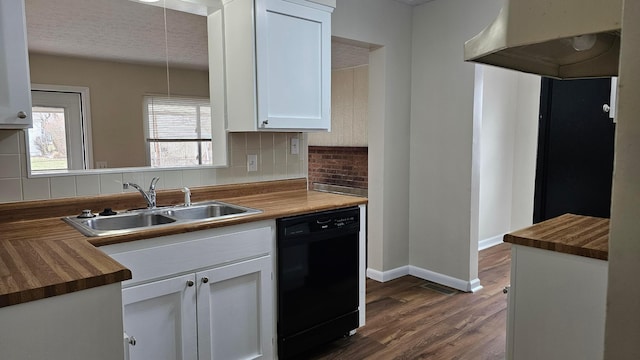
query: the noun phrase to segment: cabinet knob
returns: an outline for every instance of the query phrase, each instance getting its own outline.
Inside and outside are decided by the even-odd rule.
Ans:
[[[194,281],[190,280],[187,281],[187,286],[190,287],[194,286]]]
[[[509,292],[510,288],[510,286],[505,286],[503,289],[503,293],[506,294]]]
[[[130,337],[129,338],[128,342],[131,346],[135,346],[137,343],[136,339],[134,339],[136,338],[132,336]]]
[[[23,111],[19,111],[17,115],[19,119],[25,119],[27,117],[27,113]]]
[[[209,281],[208,277],[203,277],[202,279],[202,283],[208,283]]]
[[[264,127],[269,124],[268,118],[267,120],[263,120],[262,123],[262,127]]]

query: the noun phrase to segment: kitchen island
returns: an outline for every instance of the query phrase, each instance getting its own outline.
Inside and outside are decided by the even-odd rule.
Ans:
[[[505,235],[503,241],[512,243],[511,268],[511,284],[508,290],[507,340],[507,359],[527,360],[532,359],[602,359],[603,353],[608,263],[608,243],[609,219],[570,214],[560,216]]]

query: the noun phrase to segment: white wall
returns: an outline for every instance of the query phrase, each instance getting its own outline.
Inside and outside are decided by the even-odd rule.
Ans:
[[[609,267],[607,309],[605,337],[605,360],[640,359],[640,308],[639,304],[640,294],[640,283],[637,279],[640,272],[640,164],[640,103],[637,98],[640,93],[640,67],[638,61],[640,57],[640,0],[625,0],[623,7],[621,56],[618,84],[618,104],[611,217],[609,251]]]
[[[478,232],[480,242],[501,239],[503,234],[532,224],[537,143],[540,88],[540,77],[495,67],[478,65],[482,75],[482,97],[474,101],[482,101],[482,114],[480,139],[479,222]]]
[[[332,35],[344,38],[383,46],[370,53],[368,137],[369,149],[369,170],[368,267],[381,271],[407,265],[409,261],[409,207],[409,141],[411,62],[411,7],[396,1],[384,0],[337,0],[337,6],[332,17]]]
[[[513,179],[511,211],[511,225],[509,231],[519,229],[531,225],[533,220],[535,180],[538,136],[538,118],[540,103],[540,97],[541,77],[523,73],[517,73],[518,78],[517,89],[515,128]]]
[[[472,209],[478,203],[472,204],[472,170],[474,75],[474,65],[463,61],[463,43],[479,32],[497,16],[502,2],[498,0],[436,0],[414,8],[413,20],[411,122],[410,201],[410,263],[415,266],[468,282],[477,281],[477,250],[478,238],[477,229],[472,229]]]
[[[479,219],[478,236],[481,241],[502,234],[510,229],[511,215],[511,207],[513,188],[514,149],[515,139],[517,75],[511,71],[489,66],[477,65],[482,68],[483,96],[480,141],[480,166]]]

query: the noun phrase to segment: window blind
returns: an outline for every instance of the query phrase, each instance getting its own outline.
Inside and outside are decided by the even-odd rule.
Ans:
[[[156,96],[149,95],[144,97],[145,121],[145,130],[148,147],[148,157],[150,166],[177,166],[207,164],[211,164],[211,143],[212,139],[211,122],[211,109],[209,99],[178,97]]]

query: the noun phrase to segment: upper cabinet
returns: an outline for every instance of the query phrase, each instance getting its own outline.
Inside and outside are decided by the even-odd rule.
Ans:
[[[23,0],[1,0],[0,5],[0,129],[12,129],[27,128],[32,126],[31,107],[30,86],[28,60],[26,41],[25,9]]]
[[[297,131],[330,130],[331,32],[331,13],[333,9],[330,2],[295,0],[232,0],[224,3],[225,60],[227,123],[227,131]]]

